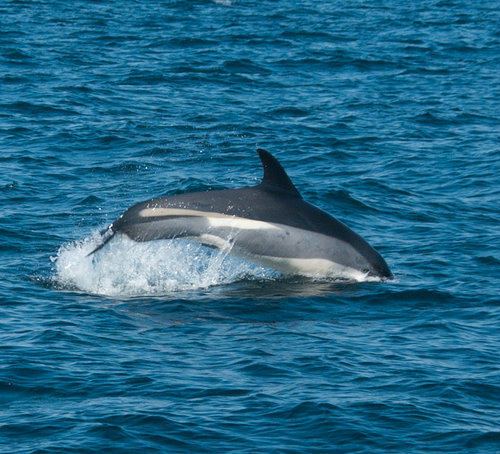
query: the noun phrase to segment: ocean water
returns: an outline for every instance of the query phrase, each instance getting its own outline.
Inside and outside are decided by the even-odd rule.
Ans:
[[[0,10],[0,453],[450,453],[500,453],[500,9],[497,1],[430,0],[258,2],[249,0],[185,1],[98,0],[94,1],[4,0]],[[349,282],[288,276],[182,240],[138,244],[116,237],[94,262],[86,256],[103,229],[133,203],[169,194],[258,184],[262,171],[255,148],[266,148],[280,160],[305,199],[342,220],[382,253],[396,277],[390,282]]]

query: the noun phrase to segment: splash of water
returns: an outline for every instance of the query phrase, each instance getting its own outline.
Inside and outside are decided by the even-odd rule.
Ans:
[[[193,242],[179,239],[138,243],[128,239],[124,236],[116,236],[105,248],[90,256],[86,256],[100,243],[100,237],[97,232],[90,237],[61,246],[56,256],[51,258],[54,263],[53,282],[60,288],[83,291],[88,293],[111,296],[135,296],[160,295],[176,291],[201,289],[216,285],[227,284],[244,279],[265,279],[277,277],[277,273],[271,270],[230,255],[230,246],[219,250],[211,249]]]

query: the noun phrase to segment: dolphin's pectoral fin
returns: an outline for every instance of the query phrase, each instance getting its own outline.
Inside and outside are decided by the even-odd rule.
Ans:
[[[270,153],[262,149],[258,149],[257,151],[263,165],[264,175],[260,184],[263,188],[275,191],[283,192],[298,198],[302,198],[302,197],[281,165]]]
[[[87,253],[87,257],[93,255],[93,254],[101,249],[112,239],[116,232],[111,228],[113,227],[108,227],[110,228],[101,231],[100,233],[102,237],[102,242],[88,254]]]

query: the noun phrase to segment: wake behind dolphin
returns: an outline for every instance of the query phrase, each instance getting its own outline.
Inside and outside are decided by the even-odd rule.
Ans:
[[[365,277],[391,278],[392,274],[384,259],[360,236],[332,216],[304,201],[280,163],[268,151],[257,149],[265,173],[261,183],[253,187],[190,193],[152,199],[137,204],[127,210],[103,232],[102,243],[89,254],[90,255],[101,249],[118,233],[139,242],[163,239],[186,238],[207,246],[226,249],[233,254],[284,273],[316,277],[356,278],[360,280]]]

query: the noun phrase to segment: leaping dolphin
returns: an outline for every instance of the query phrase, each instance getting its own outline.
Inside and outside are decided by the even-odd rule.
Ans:
[[[263,179],[257,186],[232,189],[180,194],[148,200],[133,206],[124,212],[103,234],[103,242],[88,255],[90,255],[102,248],[115,234],[120,233],[135,241],[142,242],[163,239],[186,238],[210,247],[227,248],[233,254],[287,274],[361,279],[365,277],[391,278],[392,274],[384,259],[360,236],[332,216],[304,201],[302,197],[279,162],[268,151],[257,149],[264,171]]]

